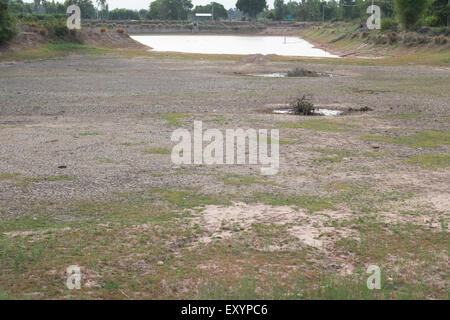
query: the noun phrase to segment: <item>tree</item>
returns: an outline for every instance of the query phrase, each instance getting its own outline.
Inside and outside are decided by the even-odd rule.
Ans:
[[[123,9],[125,8],[120,9],[116,8],[116,9],[109,11],[108,15],[109,19],[114,20],[139,20],[140,17],[138,12],[130,9]]]
[[[101,18],[106,18],[108,14],[108,5],[106,0],[96,0],[96,4],[97,4],[99,10],[98,11],[98,16]]]
[[[436,0],[431,4],[430,11],[430,15],[431,15],[436,18],[436,24],[442,26],[449,25],[450,19],[450,1],[446,0]]]
[[[275,20],[279,20],[278,21],[283,19],[286,7],[284,3],[284,0],[275,0],[274,3],[275,16]]]
[[[96,13],[95,8],[92,1],[90,0],[71,0],[71,4],[76,5],[80,8],[81,13],[81,17],[85,19],[92,19],[96,18]],[[67,8],[69,5],[69,0],[65,0],[65,7]]]
[[[408,30],[414,27],[423,15],[429,4],[428,0],[394,0],[394,9],[398,20],[404,28]]]
[[[158,0],[151,2],[149,10],[149,19],[172,20],[185,20],[188,18],[188,14],[190,10],[193,6],[191,0]]]
[[[0,1],[0,45],[10,40],[15,36],[16,32],[14,22],[9,12],[8,8],[8,4],[7,4],[2,1]]]
[[[225,19],[229,18],[228,17],[228,13],[227,11],[222,4],[215,2],[210,3],[212,4],[202,5],[197,5],[192,12],[195,14],[196,13],[212,13],[213,11],[213,16],[214,20]]]
[[[256,19],[257,14],[264,10],[267,7],[266,0],[238,0],[235,7],[242,11],[246,14]]]

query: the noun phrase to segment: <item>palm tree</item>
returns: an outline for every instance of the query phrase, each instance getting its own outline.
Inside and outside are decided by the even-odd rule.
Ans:
[[[107,4],[106,0],[96,0],[96,3],[99,8],[101,8],[102,11],[106,8]]]

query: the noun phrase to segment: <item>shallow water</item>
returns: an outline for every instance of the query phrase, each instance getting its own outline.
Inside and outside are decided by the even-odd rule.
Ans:
[[[341,114],[343,112],[339,110],[321,109],[316,109],[314,112],[314,114],[326,116],[337,116]],[[291,109],[277,109],[272,112],[275,114],[295,114],[293,110]]]
[[[279,78],[286,77],[287,75],[287,73],[264,73],[262,74],[249,74],[250,76],[261,77],[275,78]]]
[[[294,37],[286,37],[286,44],[283,36],[252,36],[230,35],[136,35],[131,38],[150,47],[155,51],[181,52],[190,53],[217,54],[275,54],[285,56],[331,57],[338,57],[318,48],[314,48],[312,44],[300,38]]]

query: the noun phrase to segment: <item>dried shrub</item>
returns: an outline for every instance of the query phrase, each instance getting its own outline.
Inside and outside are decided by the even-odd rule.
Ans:
[[[434,41],[433,39],[434,44],[438,45],[442,45],[447,44],[447,39],[443,36],[445,35],[441,35],[434,37]]]
[[[121,28],[119,28],[118,30],[117,28],[117,33],[123,34],[124,32],[125,31]]]
[[[290,77],[316,77],[320,76],[320,74],[316,72],[307,70],[302,68],[295,68],[294,70],[288,71],[287,76]]]
[[[389,45],[396,43],[398,41],[398,37],[397,33],[393,32],[389,32],[388,34],[387,32],[387,40],[388,44],[391,44]]]
[[[296,97],[290,102],[290,106],[296,114],[309,115],[313,115],[315,110],[314,104],[310,101],[310,97],[309,97],[305,95],[300,95]]]
[[[100,31],[101,33],[105,33],[106,32],[106,28],[101,28]]]

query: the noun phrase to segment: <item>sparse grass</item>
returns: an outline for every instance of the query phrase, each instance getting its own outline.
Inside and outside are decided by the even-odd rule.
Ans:
[[[4,174],[0,174],[0,180],[11,179],[13,179],[19,176],[21,174],[19,173],[2,173]]]
[[[421,115],[417,114],[395,114],[391,115],[387,115],[383,118],[391,119],[406,120],[413,119],[417,119],[421,117]]]
[[[293,123],[294,122],[284,122],[280,123],[280,128],[294,128],[292,129],[298,128],[316,131],[331,132],[339,132],[341,133],[350,132],[354,126],[352,125],[346,124],[337,120],[321,119],[313,119],[309,120],[305,120]]]
[[[109,164],[114,163],[114,160],[111,159],[107,157],[97,157],[97,160],[101,163],[105,164]]]
[[[163,147],[155,147],[153,148],[146,149],[141,151],[148,154],[156,154],[165,155],[169,155],[171,154],[171,150],[168,149]]]
[[[342,158],[338,157],[325,157],[321,158],[315,158],[314,157],[313,162],[317,164],[328,163],[337,163],[342,162]]]
[[[99,132],[92,131],[88,131],[86,132],[82,132],[77,135],[82,136],[94,136],[101,135],[101,133]]]
[[[355,156],[356,154],[356,152],[351,150],[340,149],[324,148],[317,148],[313,150],[313,151],[321,153],[330,154],[336,155],[341,158]]]
[[[167,124],[170,126],[181,126],[182,124],[182,120],[188,118],[192,117],[192,115],[191,114],[181,113],[170,113],[168,114],[161,114],[156,116],[156,118],[167,121]]]
[[[295,207],[307,209],[309,213],[313,213],[317,211],[320,211],[328,209],[335,209],[334,202],[332,199],[327,198],[318,196],[302,195],[279,194],[259,193],[255,193],[250,197],[246,198],[245,202],[254,203],[261,203],[273,206],[295,206]]]
[[[12,60],[19,61],[41,59],[48,59],[63,56],[70,54],[78,54],[97,55],[115,52],[108,49],[66,42],[58,42],[56,43],[49,43],[33,49],[27,49],[11,53],[4,54],[0,56],[0,61],[8,61]]]
[[[448,154],[425,154],[423,155],[413,156],[405,160],[406,163],[419,166],[425,169],[433,170],[450,167],[450,155]]]
[[[133,146],[139,146],[147,144],[149,142],[144,141],[141,141],[137,142],[124,142],[119,145],[130,147]]]
[[[160,190],[162,198],[178,208],[185,209],[190,209],[194,208],[203,207],[207,205],[230,205],[231,203],[228,198],[213,194],[202,194],[191,191]],[[155,188],[156,192],[159,191]]]
[[[394,144],[406,145],[415,148],[430,148],[437,147],[441,145],[450,145],[450,132],[426,131],[419,131],[413,135],[392,137],[376,135],[364,135],[360,137],[363,140],[391,143]]]
[[[384,152],[365,152],[362,154],[364,157],[373,158],[380,158],[386,155],[388,153]]]
[[[245,176],[234,174],[227,174],[226,176],[222,177],[222,179],[225,184],[234,185],[241,185],[256,184],[271,185],[275,185],[277,184],[271,181],[270,181],[263,177]]]

